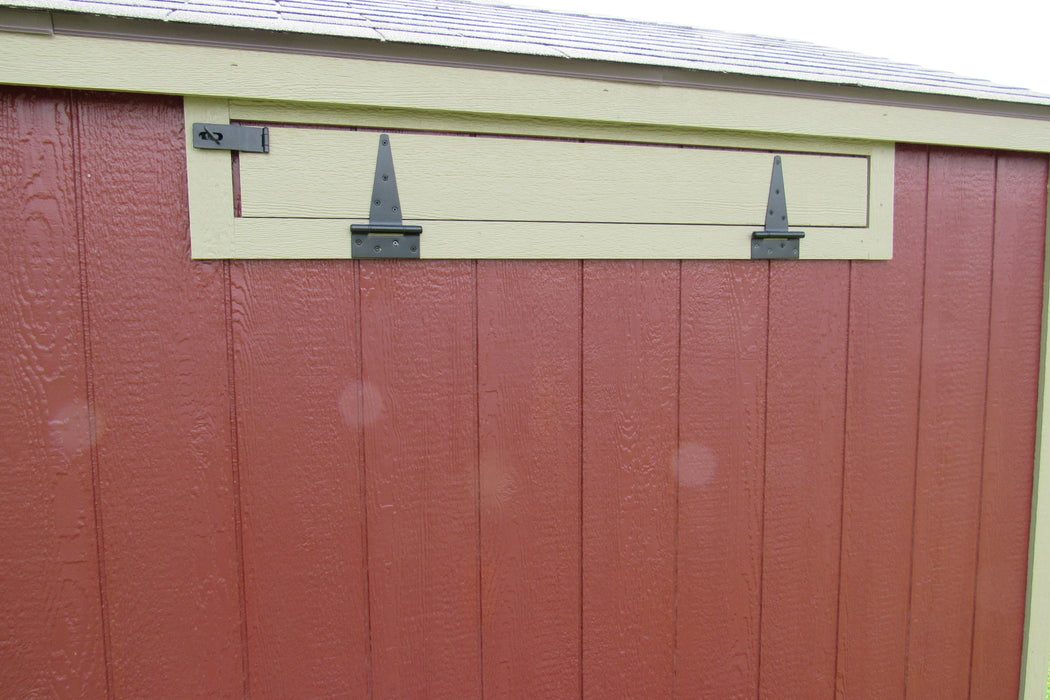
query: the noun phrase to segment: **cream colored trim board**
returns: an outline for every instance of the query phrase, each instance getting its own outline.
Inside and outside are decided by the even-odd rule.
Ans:
[[[187,97],[184,101],[184,115],[186,127],[186,150],[192,258],[205,259],[232,257],[227,253],[234,249],[234,226],[232,157],[229,151],[198,149],[193,147],[190,127],[194,122],[209,123],[229,123],[228,101],[222,99]]]
[[[1043,352],[1040,370],[1040,388],[1038,430],[1032,500],[1028,591],[1020,700],[1044,700],[1050,671],[1050,465],[1050,414],[1046,403],[1050,395],[1050,378],[1047,373],[1050,368],[1050,279],[1050,250],[1048,248],[1044,278]],[[1050,249],[1050,197],[1048,195],[1047,230],[1047,242]]]
[[[638,84],[586,78],[525,74],[472,68],[419,65],[344,58],[89,37],[0,33],[0,83],[238,98],[480,114],[496,114],[550,120],[568,120],[667,127],[922,143],[1050,152],[1050,120],[963,113],[934,109],[889,106],[791,96],[753,94],[687,87]]]

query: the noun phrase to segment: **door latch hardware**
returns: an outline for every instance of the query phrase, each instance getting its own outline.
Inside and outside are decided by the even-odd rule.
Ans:
[[[254,127],[226,124],[193,123],[193,144],[195,148],[264,153],[269,153],[269,138],[268,127]]]
[[[402,215],[395,175],[389,136],[381,133],[379,144],[370,209],[369,224],[351,224],[352,258],[419,258],[421,225],[403,225]]]
[[[800,239],[806,235],[802,231],[789,231],[781,157],[776,155],[774,159],[767,205],[764,230],[752,232],[751,259],[799,259]]]

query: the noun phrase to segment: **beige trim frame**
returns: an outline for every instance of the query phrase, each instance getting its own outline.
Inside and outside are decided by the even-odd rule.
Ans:
[[[755,226],[691,225],[604,224],[586,223],[427,221],[422,258],[613,259],[745,259],[750,257],[750,235]],[[349,226],[364,219],[314,218],[234,218],[230,153],[192,148],[187,133],[187,159],[193,258],[339,259],[351,257]],[[867,157],[868,163],[867,220],[865,226],[807,227],[801,250],[803,259],[889,259],[892,255],[894,144],[814,138],[723,136],[677,130],[631,129],[623,126],[615,131],[621,141],[727,146]],[[433,131],[461,131],[553,136],[580,138],[610,138],[610,128],[576,124],[559,124],[536,130],[531,122],[507,118],[492,128],[492,118],[448,117],[441,114],[417,113],[392,115],[350,108],[297,111],[295,105],[240,103],[221,99],[188,97],[184,99],[186,122],[226,123],[230,120],[295,122],[310,124],[349,124],[387,129],[406,126]],[[244,153],[241,162],[255,156]]]
[[[192,257],[198,259],[235,258],[234,215],[233,204],[234,198],[231,156],[227,151],[198,149],[193,147],[191,126],[194,122],[213,123],[230,123],[228,100],[186,97],[184,101],[187,175]]]

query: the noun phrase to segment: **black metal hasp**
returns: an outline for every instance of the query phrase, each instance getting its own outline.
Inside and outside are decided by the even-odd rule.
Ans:
[[[421,225],[403,225],[389,136],[381,133],[379,144],[370,209],[369,224],[351,224],[352,258],[419,258]]]
[[[783,173],[780,155],[774,157],[765,220],[765,227],[763,231],[757,231],[752,234],[751,259],[799,259],[799,240],[806,234],[798,231],[789,231]]]
[[[269,135],[267,127],[251,127],[238,125],[194,123],[192,127],[193,131],[193,144],[195,148],[264,153],[269,153]]]

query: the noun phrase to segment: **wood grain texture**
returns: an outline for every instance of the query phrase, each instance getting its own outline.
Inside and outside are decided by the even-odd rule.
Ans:
[[[244,563],[251,693],[264,697],[366,696],[368,689],[369,643],[362,479],[360,407],[361,393],[356,281],[352,264],[291,262],[232,264],[230,271],[236,384],[238,453],[244,515]]]
[[[850,315],[840,594],[839,613],[837,691],[846,697],[904,697],[907,659],[908,598],[910,578],[921,347],[928,152],[922,148],[903,147],[897,150],[894,255],[893,262],[851,266]]]
[[[1028,566],[1028,534],[1035,445],[1041,329],[1043,310],[1043,243],[1046,231],[1047,156],[1043,155],[999,155],[996,165],[996,189],[988,372],[973,642],[970,691],[973,698],[1018,698]]]
[[[673,693],[675,617],[676,490],[678,451],[678,363],[680,266],[676,263],[636,262],[588,262],[584,264],[583,355],[583,692],[585,698],[634,697],[668,697]]]
[[[0,94],[0,231],[0,285],[4,300],[0,307],[0,491],[0,693],[7,697],[100,697],[107,694],[91,458],[91,441],[81,305],[73,147],[69,93],[4,89]]]
[[[484,678],[485,694],[492,697],[571,697],[580,695],[580,578],[581,264],[574,261],[529,263],[499,262],[478,264],[478,375]]]
[[[771,264],[770,276],[764,513],[760,692],[763,697],[830,697],[834,692],[839,576],[847,334],[849,302],[849,263],[819,263]]]
[[[969,695],[969,685],[985,411],[995,192],[995,158],[991,154],[934,150],[930,155],[922,361],[908,663],[908,698],[960,698]]]
[[[888,263],[424,262],[199,263],[190,261],[182,118],[178,99],[8,90],[0,92],[1,253],[0,360],[0,428],[0,695],[118,697],[352,696],[465,698],[519,694],[540,697],[1006,697],[1018,694],[1043,297],[1041,245],[1046,231],[1047,157],[900,148],[895,259]]]
[[[684,263],[682,271],[682,305],[680,443],[678,454],[679,521],[677,591],[677,696],[685,698],[754,698],[758,688],[766,374],[766,353],[769,265],[761,263],[735,262],[731,263]]]
[[[369,575],[374,685],[375,697],[471,698],[482,694],[478,497],[476,373],[473,262],[427,263],[377,261],[360,263],[363,413],[367,500]]]
[[[178,99],[120,95],[91,95],[76,98],[79,150],[77,173],[82,188],[98,459],[112,666],[113,694],[124,697],[230,697],[243,692],[237,557],[231,476],[231,428],[222,265],[190,262],[187,212],[182,105]]]

